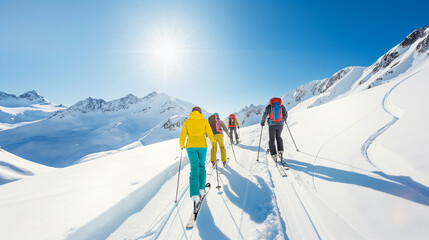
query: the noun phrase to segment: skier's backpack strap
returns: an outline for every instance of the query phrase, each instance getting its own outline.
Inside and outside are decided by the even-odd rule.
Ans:
[[[220,128],[219,120],[217,115],[213,115],[215,116],[215,125],[217,133],[222,133],[222,130]]]
[[[270,101],[271,108],[270,117],[269,117],[271,122],[279,122],[283,121],[282,112],[282,102],[281,98],[272,98]]]

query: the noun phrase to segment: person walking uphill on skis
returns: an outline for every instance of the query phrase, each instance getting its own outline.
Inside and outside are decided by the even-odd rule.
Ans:
[[[230,135],[229,133],[231,143],[233,143],[233,132],[235,135],[236,142],[238,145],[239,139],[239,137],[237,133],[237,127],[239,130],[239,123],[234,114],[230,114],[228,122],[228,127],[230,130]]]
[[[211,155],[211,161],[212,165],[214,165],[216,160],[217,146],[218,143],[220,148],[221,154],[221,159],[224,166],[226,165],[226,152],[224,144],[224,136],[222,132],[222,130],[229,136],[227,127],[226,126],[222,120],[220,120],[219,115],[218,113],[214,113],[213,115],[209,117],[209,123],[212,129],[216,141],[213,146],[212,144]]]
[[[180,146],[183,150],[185,146],[185,141],[187,136],[187,141],[186,148],[191,168],[189,180],[190,184],[190,195],[194,203],[194,209],[199,205],[201,198],[204,194],[206,183],[206,177],[205,162],[207,150],[206,134],[214,146],[215,139],[209,123],[204,117],[200,107],[194,107],[191,112],[188,119],[186,119],[183,125],[180,136]]]
[[[268,121],[269,129],[269,149],[273,158],[277,163],[277,150],[278,150],[280,161],[283,161],[283,154],[284,150],[282,136],[281,138],[281,133],[283,129],[283,125],[284,125],[287,119],[288,114],[285,108],[282,104],[282,98],[272,98],[266,108],[261,121],[261,126],[265,126],[265,121]],[[277,142],[277,148],[276,150],[275,139]]]

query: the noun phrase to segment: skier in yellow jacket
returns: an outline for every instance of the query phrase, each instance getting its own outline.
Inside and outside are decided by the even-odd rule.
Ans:
[[[194,208],[198,206],[205,190],[206,180],[206,176],[205,163],[207,151],[206,134],[214,146],[215,139],[209,123],[204,117],[200,107],[194,107],[188,119],[184,122],[180,136],[180,146],[183,150],[185,146],[185,141],[187,137],[186,149],[191,167],[190,178],[189,176],[190,188],[190,195],[194,203]]]

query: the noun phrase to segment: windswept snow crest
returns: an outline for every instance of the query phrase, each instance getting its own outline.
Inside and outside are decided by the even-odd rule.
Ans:
[[[38,164],[32,162],[19,157],[10,153],[6,151],[0,147],[0,185],[8,183],[22,179],[26,177],[31,176],[51,170],[51,168]]]

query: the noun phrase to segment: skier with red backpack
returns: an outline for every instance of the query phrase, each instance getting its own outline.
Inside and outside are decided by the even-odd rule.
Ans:
[[[237,127],[238,129],[240,128],[239,123],[234,114],[230,114],[228,122],[228,127],[230,131],[230,135],[229,133],[231,143],[233,143],[233,132],[235,135],[236,142],[238,145],[239,141],[239,137],[237,131]]]
[[[272,98],[266,108],[261,121],[261,126],[264,126],[266,120],[268,122],[269,130],[269,149],[273,158],[277,163],[278,157],[282,163],[283,161],[283,154],[284,150],[282,136],[281,138],[281,133],[283,129],[283,125],[285,124],[288,115],[286,109],[282,104],[282,98]],[[277,143],[277,148],[276,150],[275,140]],[[276,155],[278,150],[278,156]]]

